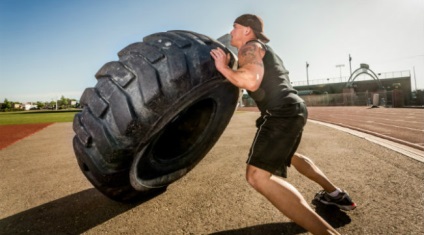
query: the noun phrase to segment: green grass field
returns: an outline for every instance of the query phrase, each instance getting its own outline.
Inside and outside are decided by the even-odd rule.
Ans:
[[[44,123],[65,122],[72,122],[75,115],[80,110],[74,110],[70,111],[37,111],[15,112],[0,112],[0,125],[24,124]]]

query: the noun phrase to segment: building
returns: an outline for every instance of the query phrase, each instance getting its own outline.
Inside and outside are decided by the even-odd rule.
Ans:
[[[403,71],[383,73],[376,74],[370,70],[368,65],[361,63],[361,67],[356,70],[351,75],[348,80],[340,78],[336,79],[327,79],[313,80],[305,84],[304,82],[292,83],[294,87],[304,99],[309,106],[320,105],[379,105],[393,107],[401,107],[412,104],[411,76],[410,71]],[[378,97],[376,104],[376,97]]]
[[[38,106],[31,103],[27,103],[24,105],[24,109],[27,110],[38,109]]]

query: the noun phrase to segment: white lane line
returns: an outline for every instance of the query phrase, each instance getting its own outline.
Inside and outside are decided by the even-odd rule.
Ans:
[[[387,148],[395,151],[416,160],[424,163],[424,152],[418,149],[417,149],[404,145],[385,139],[365,133],[336,125],[318,121],[314,120],[308,119],[308,122],[310,122],[326,126],[337,129],[367,140],[371,142],[375,143]]]

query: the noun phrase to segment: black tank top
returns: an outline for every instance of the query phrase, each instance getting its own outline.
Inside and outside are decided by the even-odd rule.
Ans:
[[[253,42],[257,42],[261,44],[266,51],[264,58],[263,56],[264,72],[264,76],[259,88],[255,92],[248,91],[248,94],[253,98],[257,105],[259,109],[263,114],[266,110],[270,110],[277,109],[289,104],[294,104],[304,102],[297,94],[297,92],[292,86],[288,77],[289,71],[285,69],[283,62],[277,54],[268,46],[258,40],[253,40],[246,43]]]

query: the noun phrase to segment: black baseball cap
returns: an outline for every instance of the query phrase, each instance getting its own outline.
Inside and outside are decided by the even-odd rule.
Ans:
[[[244,14],[240,16],[233,22],[239,24],[246,27],[250,27],[253,31],[258,39],[259,39],[263,42],[266,43],[270,41],[268,37],[267,38],[263,32],[263,30],[264,26],[263,21],[259,16],[251,14]]]

